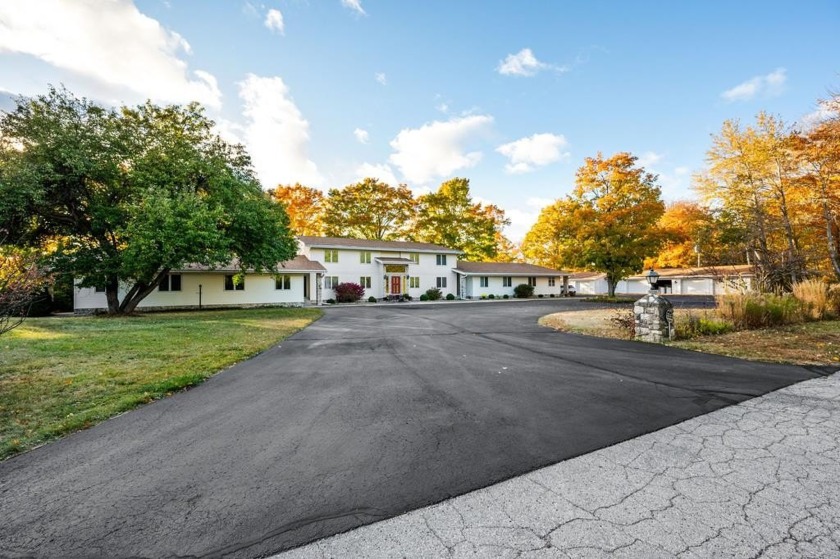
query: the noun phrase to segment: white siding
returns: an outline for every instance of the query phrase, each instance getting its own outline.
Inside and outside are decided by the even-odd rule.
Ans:
[[[417,298],[429,289],[437,286],[437,277],[446,277],[447,287],[441,289],[444,296],[456,293],[456,276],[452,270],[457,266],[457,256],[453,254],[446,254],[446,265],[437,266],[436,253],[414,253],[419,255],[418,262],[409,264],[407,274],[396,274],[386,273],[384,264],[377,262],[376,258],[409,258],[413,251],[404,251],[370,250],[371,260],[369,264],[361,262],[361,254],[365,250],[353,248],[326,249],[313,246],[305,251],[309,258],[323,265],[327,271],[324,275],[338,278],[338,283],[352,282],[359,283],[361,277],[371,277],[371,288],[365,290],[365,298],[373,296],[379,299],[389,294],[390,288],[390,275],[401,275],[402,292]],[[325,255],[326,250],[336,250],[338,254],[338,262],[326,262]],[[405,277],[419,277],[420,288],[409,288]],[[334,290],[324,288],[322,300],[335,298]]]
[[[245,289],[240,291],[225,291],[224,286],[225,273],[181,273],[182,283],[181,291],[172,291],[164,292],[156,290],[140,302],[137,308],[199,307],[199,286],[201,286],[201,303],[203,307],[222,306],[282,305],[299,305],[304,303],[304,292],[303,283],[308,274],[290,272],[291,290],[276,290],[274,275],[260,274],[245,274]],[[107,304],[105,292],[96,293],[94,288],[75,288],[75,310],[107,309]],[[125,290],[121,288],[120,297],[124,296]]]

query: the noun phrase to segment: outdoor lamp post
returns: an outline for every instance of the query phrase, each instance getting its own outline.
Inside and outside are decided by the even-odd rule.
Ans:
[[[673,307],[669,300],[659,295],[658,279],[660,275],[651,267],[645,277],[650,286],[650,292],[634,303],[635,338],[639,340],[658,343],[668,339],[673,339],[674,332],[673,313]]]
[[[651,267],[647,273],[646,278],[650,286],[650,290],[653,294],[653,292],[658,292],[658,278],[661,276]]]

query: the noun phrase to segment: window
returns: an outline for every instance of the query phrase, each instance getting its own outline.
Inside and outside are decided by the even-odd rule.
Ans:
[[[291,276],[287,275],[275,276],[275,289],[280,290],[287,290],[291,289]]]
[[[361,253],[360,251],[360,263],[365,264],[370,264],[371,262],[371,252],[366,251],[362,251]],[[337,262],[337,257],[336,260]]]
[[[436,287],[439,288],[446,288],[447,286],[447,278],[445,277],[437,277],[436,280]]]
[[[360,277],[360,285],[364,288],[369,290],[372,286],[372,278],[370,277]]]
[[[410,260],[414,263],[419,265],[419,253],[409,253],[408,258]]]
[[[410,277],[409,280],[409,288],[419,288],[420,286],[420,278],[418,277]]]
[[[327,263],[338,263],[338,250],[334,249],[325,249],[325,254],[324,261]]]
[[[447,255],[443,254],[440,254],[436,255],[436,264],[439,266],[446,266],[447,262]]]
[[[549,277],[548,282],[549,287],[554,287],[556,279],[554,278],[550,278]]]
[[[225,275],[224,289],[227,291],[239,290],[240,291],[245,289],[245,281],[244,277],[231,274]]]
[[[324,289],[334,289],[336,285],[338,285],[339,281],[337,276],[324,276]]]
[[[480,287],[485,287],[483,288],[489,287],[489,277],[485,276],[479,277],[480,281]]]
[[[531,286],[536,286],[537,284],[537,278],[535,277],[528,277],[528,285]]]
[[[164,276],[159,285],[159,291],[166,291],[181,292],[181,274],[168,274]]]
[[[512,287],[512,277],[503,277],[503,287]]]

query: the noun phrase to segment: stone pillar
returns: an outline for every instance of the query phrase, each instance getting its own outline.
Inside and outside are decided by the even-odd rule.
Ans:
[[[651,292],[634,303],[635,328],[635,340],[659,343],[673,338],[673,306],[669,300],[660,296],[658,290]]]

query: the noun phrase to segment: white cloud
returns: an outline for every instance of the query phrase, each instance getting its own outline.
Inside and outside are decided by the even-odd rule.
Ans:
[[[726,102],[743,101],[750,100],[759,95],[770,97],[780,95],[787,79],[786,68],[779,68],[769,74],[761,76],[756,76],[723,92],[721,96]]]
[[[276,9],[269,9],[267,13],[264,21],[264,25],[270,30],[279,32],[280,34],[284,34],[284,21],[282,13]]]
[[[46,0],[28,0],[24,2],[0,2],[0,53],[13,53],[31,56],[70,74],[69,87],[76,80],[96,84],[104,96],[128,97],[127,92],[140,99],[150,98],[156,101],[181,103],[195,100],[215,108],[221,107],[221,94],[214,76],[204,71],[190,71],[182,56],[191,54],[190,45],[181,35],[166,29],[156,20],[141,13],[131,0],[78,0],[71,2],[58,2]]]
[[[480,160],[483,154],[479,151],[465,152],[465,144],[476,135],[484,133],[492,125],[493,117],[488,115],[473,115],[460,118],[454,118],[444,122],[434,121],[415,129],[404,129],[389,143],[395,151],[388,160],[396,166],[408,181],[420,184],[426,183],[437,177],[447,176],[458,170],[475,166]]]
[[[388,84],[387,78],[385,74],[380,72],[375,74],[375,80],[379,83],[384,86]]]
[[[361,5],[361,0],[341,0],[341,5],[354,11],[361,15],[367,15]]]
[[[359,142],[363,144],[367,144],[369,140],[369,132],[363,129],[357,128],[353,132],[354,135]]]
[[[568,158],[570,154],[561,150],[567,147],[568,143],[564,136],[547,133],[542,133],[526,137],[500,146],[495,150],[509,159],[505,167],[506,173],[517,174],[531,172],[537,167],[544,166],[557,161]]]
[[[533,53],[530,48],[525,48],[515,54],[510,54],[502,61],[500,61],[497,71],[503,75],[532,76],[542,70],[553,68],[555,67],[550,64],[545,63],[538,60]]]
[[[638,166],[646,168],[652,166],[654,166],[658,163],[663,159],[664,155],[651,151],[647,151],[639,156],[637,159],[636,164]]]
[[[525,236],[537,221],[540,211],[529,209],[525,210],[513,207],[514,208],[506,208],[505,215],[511,222],[505,229],[505,235],[512,241],[516,243],[521,243]]]
[[[386,164],[381,164],[375,165],[365,162],[356,169],[356,179],[360,181],[366,178],[375,178],[382,182],[394,187],[400,184],[391,167]]]
[[[554,204],[556,201],[556,199],[549,198],[533,197],[528,197],[525,204],[529,207],[541,210],[545,207]]]
[[[314,162],[308,159],[306,149],[309,139],[309,124],[294,103],[289,94],[289,90],[280,77],[262,77],[250,74],[239,85],[239,95],[243,102],[243,114],[247,121],[244,130],[244,140],[263,186],[270,187],[279,183],[290,184],[297,182],[317,188],[324,181]]]

